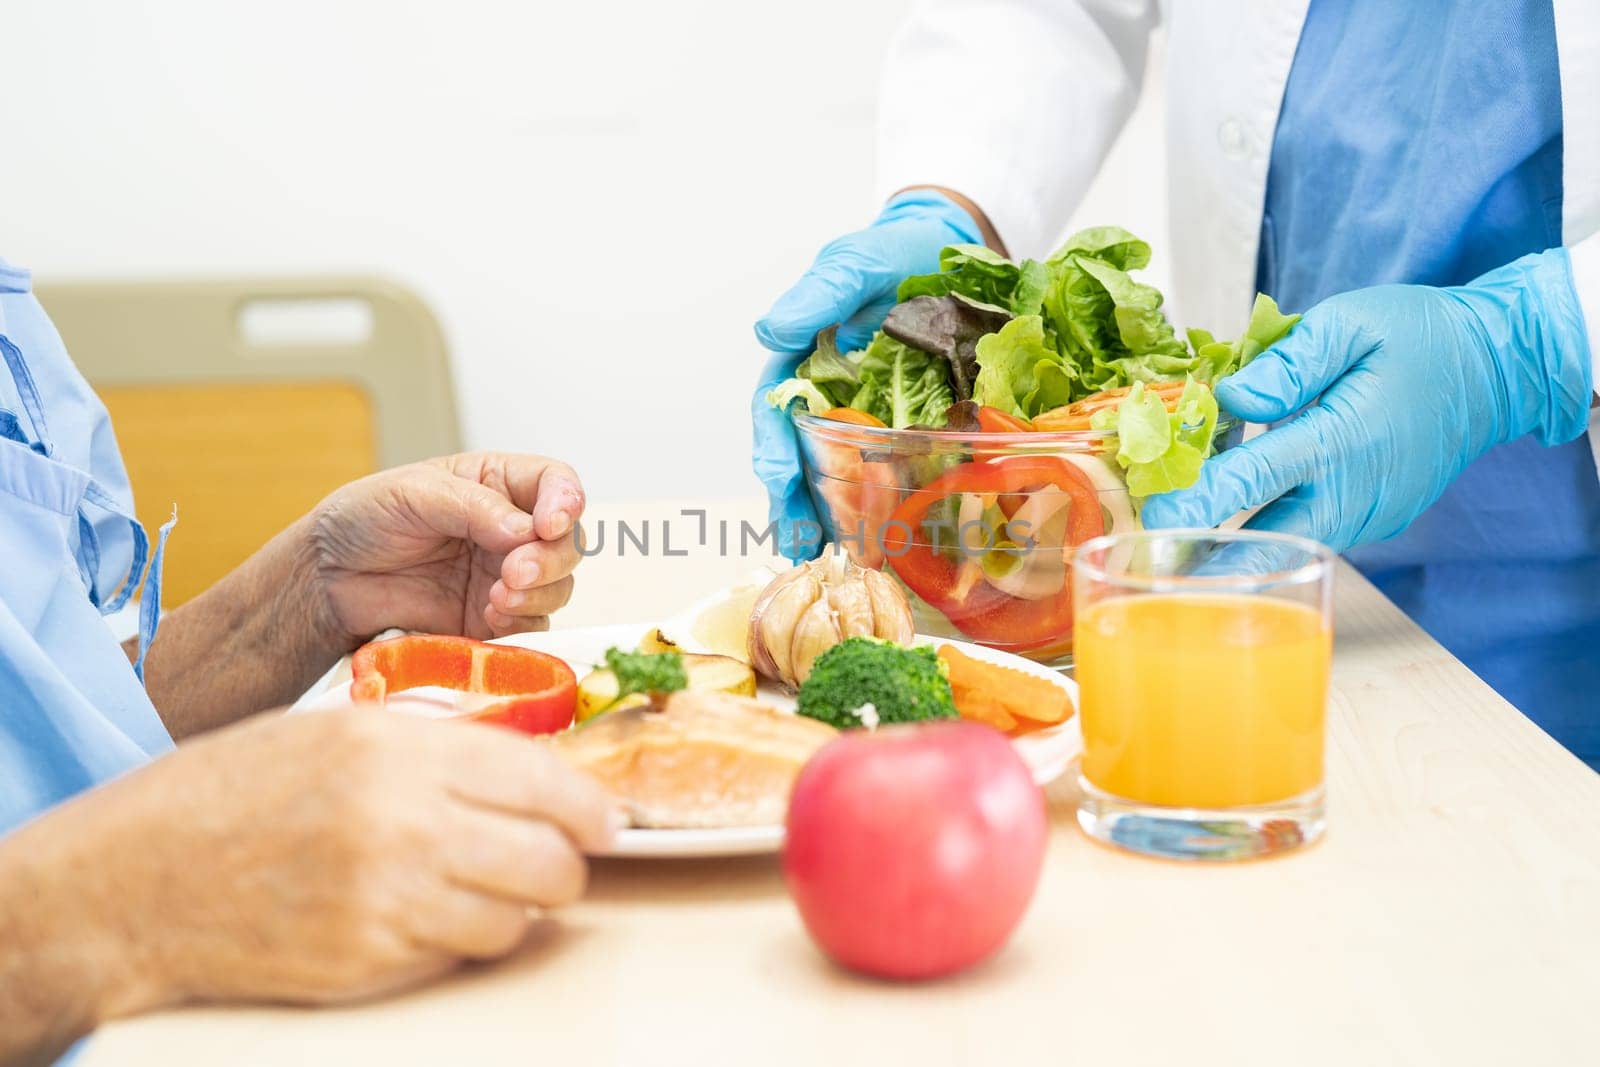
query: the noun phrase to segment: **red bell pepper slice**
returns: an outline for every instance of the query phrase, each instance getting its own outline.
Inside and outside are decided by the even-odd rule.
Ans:
[[[917,595],[940,612],[961,632],[982,643],[1028,651],[1069,641],[1073,618],[1072,592],[1069,568],[1059,591],[1038,601],[1014,597],[981,580],[960,596],[958,582],[959,562],[945,557],[921,532],[928,512],[938,501],[957,493],[993,494],[1003,500],[1038,490],[1067,493],[1069,501],[1063,545],[1038,545],[1033,551],[1062,550],[1104,533],[1104,517],[1094,486],[1076,466],[1058,456],[1019,455],[968,463],[953,468],[920,490],[914,491],[896,510],[884,535],[884,548],[891,567]]]
[[[389,694],[425,685],[507,697],[469,716],[470,720],[499,725],[531,734],[554,733],[571,725],[576,707],[576,677],[570,666],[558,658],[534,650],[446,635],[410,635],[366,644],[352,656],[352,700],[383,704]]]

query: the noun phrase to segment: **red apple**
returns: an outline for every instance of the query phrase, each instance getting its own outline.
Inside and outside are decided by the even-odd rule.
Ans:
[[[938,722],[849,732],[818,751],[798,776],[789,807],[782,869],[809,934],[824,951],[845,967],[888,978],[919,979],[953,973],[985,959],[1003,945],[1028,906],[1040,873],[1049,828],[1044,800],[1025,763],[1002,734],[974,722]]]

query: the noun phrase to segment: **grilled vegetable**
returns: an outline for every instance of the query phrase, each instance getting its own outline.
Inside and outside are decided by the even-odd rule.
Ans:
[[[578,683],[576,721],[582,723],[602,713],[649,703],[653,694],[685,689],[705,692],[721,692],[752,697],[756,691],[756,677],[749,666],[731,657],[713,655],[665,653],[649,654],[612,651],[606,656],[610,666],[591,671]],[[670,673],[675,665],[682,684],[671,685],[676,680]]]

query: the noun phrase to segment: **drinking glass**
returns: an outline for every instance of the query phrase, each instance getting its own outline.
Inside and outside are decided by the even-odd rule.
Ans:
[[[1114,534],[1083,542],[1073,555],[1074,635],[1084,745],[1080,768],[1079,823],[1091,837],[1132,851],[1174,859],[1227,860],[1268,855],[1312,842],[1323,833],[1326,698],[1332,649],[1332,585],[1336,558],[1330,549],[1304,538],[1252,531],[1178,530]]]

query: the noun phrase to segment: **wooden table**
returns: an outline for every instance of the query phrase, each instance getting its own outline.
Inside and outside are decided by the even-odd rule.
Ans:
[[[786,897],[774,859],[597,862],[586,901],[544,924],[519,957],[398,999],[347,1010],[195,1009],[110,1025],[91,1041],[81,1065],[354,1063],[563,1065],[1010,1064],[1574,1064],[1600,1061],[1600,778],[1527,721],[1347,568],[1340,573],[1329,738],[1330,831],[1323,842],[1298,855],[1234,866],[1194,867],[1127,856],[1088,842],[1073,822],[1074,786],[1064,779],[1049,791],[1055,831],[1034,905],[1008,948],[988,964],[957,979],[919,987],[881,984],[839,972],[811,948]],[[618,557],[612,529],[603,554],[586,561],[563,626],[660,617],[747,569],[753,560],[717,554],[716,520],[759,517],[754,501],[711,504],[709,547],[692,546],[698,521],[671,502],[592,508],[590,522],[653,519],[652,557]],[[671,548],[687,556],[662,556],[661,522],[672,519]]]

